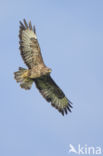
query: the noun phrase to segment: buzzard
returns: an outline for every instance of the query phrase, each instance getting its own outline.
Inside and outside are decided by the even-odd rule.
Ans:
[[[25,69],[21,67],[19,67],[19,71],[18,71],[14,73],[14,77],[16,80],[16,81],[20,83],[21,88],[23,88],[27,90],[30,89],[33,83],[34,82],[37,88],[43,96],[48,102],[51,102],[51,105],[57,109],[62,115],[67,114],[68,110],[70,113],[71,111],[72,106],[71,105],[72,103],[68,100],[63,92],[57,85],[51,77],[50,75],[51,71],[51,69],[46,66],[43,61],[39,44],[37,39],[35,27],[32,27],[31,20],[28,24],[24,18],[23,24],[20,20],[20,28],[19,35],[20,43],[19,41],[20,47],[19,47],[21,55],[24,61],[28,68],[29,69]]]

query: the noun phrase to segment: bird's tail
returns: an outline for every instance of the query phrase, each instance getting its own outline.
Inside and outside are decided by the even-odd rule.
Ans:
[[[28,71],[28,70],[25,69],[21,67],[19,67],[19,71],[15,72],[14,73],[14,77],[18,83],[20,83],[21,88],[27,89],[26,90],[31,88],[33,81],[33,80],[26,76]]]

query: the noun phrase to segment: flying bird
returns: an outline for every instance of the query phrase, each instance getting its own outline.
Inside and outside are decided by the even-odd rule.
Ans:
[[[21,88],[28,90],[30,89],[33,83],[34,82],[37,88],[45,99],[49,102],[50,102],[52,106],[56,108],[62,115],[67,114],[68,111],[71,112],[72,104],[67,98],[63,92],[54,81],[50,75],[52,70],[45,65],[43,59],[40,48],[37,38],[35,26],[33,28],[31,22],[31,20],[28,24],[24,18],[23,22],[20,21],[19,40],[20,47],[19,47],[22,58],[23,59],[25,64],[27,65],[28,69],[25,69],[21,67],[18,68],[20,69],[16,72],[14,72],[14,77],[18,83],[20,83]]]

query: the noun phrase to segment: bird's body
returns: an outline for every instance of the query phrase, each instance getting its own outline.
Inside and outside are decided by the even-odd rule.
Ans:
[[[45,66],[44,66],[40,64],[41,65],[38,65],[34,67],[31,69],[26,70],[24,74],[22,75],[24,78],[27,77],[32,78],[30,79],[38,78],[42,76],[50,73],[52,71],[50,69]]]
[[[33,29],[30,21],[28,25],[24,19],[24,25],[21,21],[20,24],[19,38],[20,40],[20,49],[21,55],[25,63],[28,67],[28,69],[25,69],[21,67],[19,67],[19,71],[18,71],[14,73],[16,81],[20,83],[21,88],[28,89],[30,89],[32,85],[33,81],[35,83],[40,92],[43,96],[48,102],[51,102],[52,106],[53,106],[57,109],[64,115],[65,112],[67,115],[67,110],[71,111],[72,105],[71,107],[71,102],[67,99],[62,91],[56,84],[53,80],[50,75],[51,71],[51,69],[49,68],[44,64],[39,45],[36,34],[35,27]]]

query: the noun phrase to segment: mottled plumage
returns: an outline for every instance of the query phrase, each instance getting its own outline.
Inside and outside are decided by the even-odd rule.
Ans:
[[[51,69],[47,67],[46,66],[43,61],[39,44],[37,39],[35,27],[32,27],[32,25],[30,21],[28,25],[25,19],[24,20],[24,25],[20,20],[20,29],[19,33],[20,45],[20,52],[23,59],[25,63],[28,67],[28,69],[25,69],[21,67],[19,67],[19,71],[18,71],[14,73],[16,81],[20,83],[21,88],[28,89],[30,89],[32,85],[33,81],[34,82],[36,86],[45,99],[49,102],[51,102],[51,105],[57,109],[59,109],[57,110],[63,114],[61,115],[63,115],[69,111],[71,112],[71,107],[72,109],[71,103],[66,97],[62,90],[60,89],[51,77],[50,75],[51,71]]]
[[[20,29],[19,33],[20,43],[19,41],[20,45],[20,49],[21,55],[25,63],[29,68],[33,68],[35,65],[44,64],[43,61],[40,49],[39,44],[37,40],[37,38],[35,28],[33,30],[32,27],[31,22],[29,22],[29,25],[27,24],[25,20],[24,19],[24,26],[21,21],[20,23]]]

